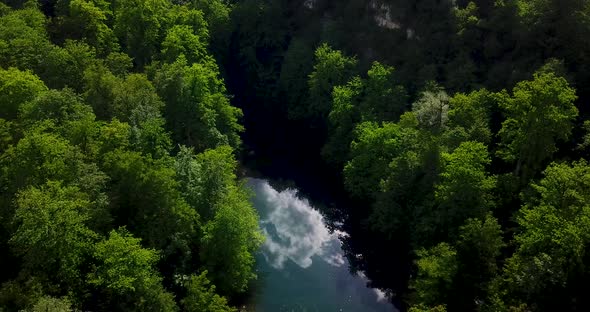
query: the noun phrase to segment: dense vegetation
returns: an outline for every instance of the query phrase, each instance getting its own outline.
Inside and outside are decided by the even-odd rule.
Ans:
[[[585,159],[590,152],[588,109],[585,104],[590,98],[590,3],[582,0],[563,1],[551,0],[456,1],[408,0],[287,1],[243,0],[232,11],[233,28],[229,54],[224,57],[229,86],[246,116],[246,143],[256,148],[260,155],[291,154],[303,164],[333,176],[331,182],[343,185],[353,208],[346,210],[352,238],[348,248],[353,269],[364,270],[374,286],[388,290],[395,300],[413,311],[585,311],[590,309],[588,294],[590,230],[590,166]],[[362,242],[354,241],[354,235],[363,237]]]
[[[236,311],[228,304],[241,296],[255,277],[253,255],[262,241],[256,214],[249,200],[250,194],[237,178],[235,152],[240,146],[240,110],[232,106],[212,52],[210,36],[227,23],[229,9],[224,3],[214,1],[174,4],[167,0],[143,1],[127,0],[105,1],[99,0],[17,1],[0,2],[0,201],[1,239],[0,310],[7,311]]]
[[[394,300],[411,311],[590,311],[587,281],[590,276],[590,177],[590,110],[584,105],[590,98],[590,4],[583,0],[416,0],[250,0],[234,1],[212,0],[76,0],[38,1],[4,0],[0,5],[0,267],[0,307],[4,310],[60,311],[77,310],[108,311],[231,311],[254,278],[253,253],[263,241],[247,191],[235,175],[244,127],[239,122],[244,110],[246,147],[259,158],[288,155],[346,190],[343,196],[354,208],[343,211],[350,236],[364,239],[345,245],[353,268],[365,271],[374,286],[387,290]]]

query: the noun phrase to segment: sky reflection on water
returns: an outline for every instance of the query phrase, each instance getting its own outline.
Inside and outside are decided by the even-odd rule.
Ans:
[[[260,223],[266,239],[258,258],[259,289],[255,297],[256,311],[268,312],[277,311],[396,311],[388,302],[383,292],[366,287],[366,278],[361,274],[350,274],[348,264],[341,247],[340,237],[347,234],[339,231],[331,231],[326,227],[323,216],[311,206],[307,199],[298,197],[295,190],[276,191],[267,181],[258,179],[249,179],[248,184],[253,188],[255,195],[253,202],[260,215]]]

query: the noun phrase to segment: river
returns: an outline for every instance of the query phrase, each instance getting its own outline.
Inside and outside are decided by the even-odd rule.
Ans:
[[[397,311],[381,290],[367,288],[367,278],[361,273],[350,273],[348,261],[344,255],[341,241],[347,234],[337,229],[330,230],[323,215],[293,189],[277,191],[265,180],[257,179],[248,179],[248,184],[254,191],[253,203],[259,214],[261,228],[266,237],[265,242],[257,256],[257,267],[258,281],[253,294],[251,306],[258,312],[291,311],[295,312],[312,311],[349,311],[386,312]]]

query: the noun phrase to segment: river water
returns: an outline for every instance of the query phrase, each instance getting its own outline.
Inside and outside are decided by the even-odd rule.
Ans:
[[[343,232],[329,229],[322,214],[312,206],[308,200],[299,196],[296,190],[290,189],[278,192],[267,181],[259,179],[249,179],[248,184],[253,190],[255,194],[253,202],[260,216],[260,224],[266,240],[257,257],[257,269],[258,279],[251,305],[259,312],[291,311],[295,312],[310,311],[349,311],[386,312],[397,311],[380,290],[367,288],[367,279],[360,273],[351,273],[342,246],[341,238],[347,235]]]

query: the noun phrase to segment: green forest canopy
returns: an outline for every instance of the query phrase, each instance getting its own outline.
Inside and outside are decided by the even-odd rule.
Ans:
[[[0,304],[2,310],[61,311],[85,310],[102,311],[234,311],[227,301],[244,292],[255,275],[253,270],[254,254],[262,242],[256,214],[249,200],[249,193],[237,178],[235,152],[240,146],[240,110],[232,106],[216,61],[209,51],[211,26],[225,21],[229,7],[222,3],[201,2],[181,5],[165,1],[96,1],[74,0],[38,3],[34,1],[0,4],[0,192],[2,241]]]
[[[389,0],[376,1],[200,0],[187,1],[97,0],[20,1],[4,0],[0,5],[0,260],[0,309],[8,311],[180,311],[233,311],[254,278],[254,254],[263,240],[249,194],[236,174],[241,143],[243,109],[248,132],[283,124],[309,141],[304,155],[322,155],[354,202],[362,209],[364,232],[379,236],[397,250],[408,268],[399,281],[383,281],[378,283],[411,311],[536,311],[588,309],[590,218],[590,110],[584,105],[590,98],[590,5],[584,0],[429,1]],[[387,255],[389,248],[371,251],[373,258]]]

